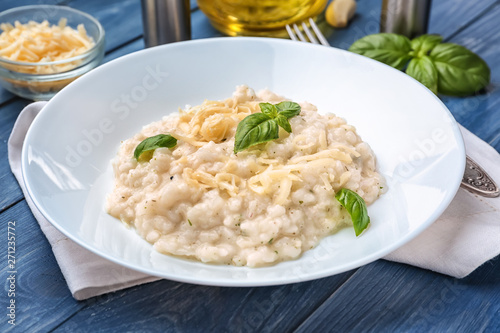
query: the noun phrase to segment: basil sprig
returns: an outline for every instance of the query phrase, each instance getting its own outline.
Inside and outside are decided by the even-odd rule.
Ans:
[[[367,208],[364,199],[355,192],[349,189],[343,188],[334,196],[346,210],[347,210],[351,217],[353,224],[356,236],[358,236],[367,228],[370,223],[370,219],[367,212]]]
[[[289,133],[293,132],[288,120],[300,113],[301,109],[300,105],[294,102],[285,101],[277,104],[265,103],[259,103],[261,113],[255,113],[246,117],[238,124],[235,136],[234,154],[235,154],[252,146],[279,138],[279,126]]]
[[[384,63],[400,70],[406,69],[406,73],[420,82],[435,93],[456,96],[465,96],[470,95],[484,88],[489,84],[491,75],[490,70],[486,62],[473,52],[462,46],[450,43],[442,43],[442,37],[437,35],[422,35],[411,40],[404,36],[390,33],[381,33],[366,36],[358,40],[351,45],[349,51],[366,56]]]
[[[139,161],[139,157],[144,153],[149,151],[153,151],[158,148],[171,148],[175,147],[177,143],[177,139],[168,134],[159,134],[152,137],[147,138],[140,143],[136,148],[134,152],[134,158]]]

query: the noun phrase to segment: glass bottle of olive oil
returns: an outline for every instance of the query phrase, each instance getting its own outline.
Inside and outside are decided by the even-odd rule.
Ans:
[[[267,36],[282,37],[286,36],[285,25],[301,21],[310,17],[314,17],[321,13],[326,6],[327,0],[198,0],[198,5],[200,9],[209,19],[214,27],[223,33],[232,36]]]

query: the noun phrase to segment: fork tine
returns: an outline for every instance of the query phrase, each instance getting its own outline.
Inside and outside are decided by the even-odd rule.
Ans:
[[[290,38],[294,41],[298,41],[298,38],[297,37],[289,25],[287,23],[286,28],[287,32]]]
[[[318,40],[317,40],[313,34],[304,22],[302,22],[302,26],[304,31],[309,39],[310,42],[314,44],[319,44]]]
[[[307,41],[304,36],[301,32],[296,24],[293,24],[293,28],[299,40],[303,42],[307,42]]]
[[[309,22],[316,35],[320,41],[322,45],[329,46],[331,46],[330,45],[320,30],[317,26],[312,18],[309,18]]]

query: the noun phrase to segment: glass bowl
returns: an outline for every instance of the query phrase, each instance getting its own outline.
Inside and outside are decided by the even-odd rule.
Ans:
[[[84,25],[88,36],[92,38],[95,44],[88,50],[76,56],[62,60],[46,62],[25,62],[13,61],[0,56],[0,83],[7,90],[21,97],[33,100],[48,100],[69,83],[99,65],[103,59],[104,53],[105,35],[103,27],[95,18],[85,13],[66,6],[44,5],[34,5],[14,8],[0,13],[0,23],[9,23],[13,25],[17,21],[23,24],[33,21],[40,23],[46,19],[50,25],[57,25],[61,19],[67,19],[66,25],[74,29],[80,24]]]

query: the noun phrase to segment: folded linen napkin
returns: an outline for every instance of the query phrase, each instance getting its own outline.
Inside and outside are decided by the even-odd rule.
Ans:
[[[437,221],[412,241],[385,257],[384,259],[409,264],[459,278],[466,276],[482,264],[500,254],[500,198],[489,198],[479,197],[461,188],[449,207]],[[47,102],[36,102],[27,106],[20,114],[15,124],[8,142],[8,155],[11,168],[24,194],[30,208],[52,247],[54,254],[74,298],[80,300],[137,285],[160,279],[128,269],[104,259],[81,247],[69,239],[52,226],[35,207],[26,191],[21,172],[21,150],[29,125]],[[496,180],[500,180],[500,155],[489,145],[464,128],[460,126],[466,145],[468,155],[482,166]]]
[[[15,123],[8,142],[8,156],[11,169],[18,181],[28,204],[40,227],[50,243],[55,257],[74,298],[78,300],[82,300],[132,286],[154,281],[160,279],[121,266],[105,259],[87,250],[69,239],[50,224],[46,218],[36,208],[26,190],[21,170],[21,150],[27,131],[33,120],[47,102],[35,102],[23,109]]]

